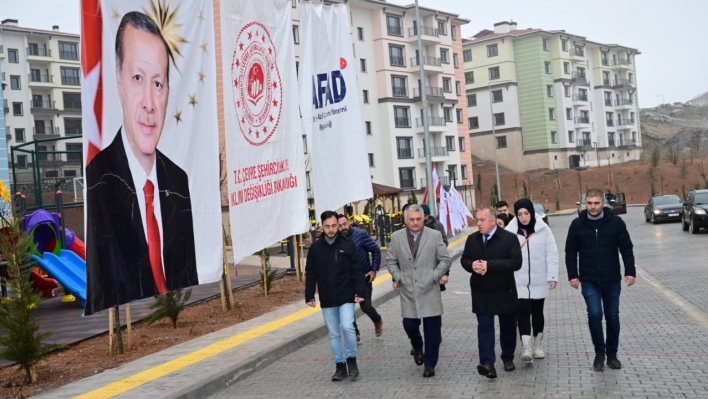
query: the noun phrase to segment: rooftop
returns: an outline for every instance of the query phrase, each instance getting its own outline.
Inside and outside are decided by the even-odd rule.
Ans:
[[[59,35],[79,38],[81,36],[78,34],[65,32],[61,32],[58,25],[52,26],[52,30],[38,29],[36,28],[22,27],[18,25],[18,20],[14,19],[4,19],[0,24],[0,33],[4,31],[26,32],[27,33],[34,34]]]

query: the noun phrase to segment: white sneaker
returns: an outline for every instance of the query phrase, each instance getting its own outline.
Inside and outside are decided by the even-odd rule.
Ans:
[[[521,360],[527,367],[533,364],[532,350],[531,345],[531,336],[525,335],[521,337],[522,340],[522,351]]]
[[[543,333],[539,333],[534,339],[534,347],[533,356],[537,359],[544,359],[545,357],[545,353],[542,347],[542,345]]]

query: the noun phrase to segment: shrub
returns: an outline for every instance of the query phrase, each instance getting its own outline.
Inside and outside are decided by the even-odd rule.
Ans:
[[[186,308],[186,303],[192,295],[192,289],[190,288],[186,290],[181,289],[161,295],[155,296],[155,302],[149,306],[150,309],[155,311],[146,318],[147,325],[150,325],[162,319],[168,319],[173,323],[173,328],[177,328],[177,324],[180,313]]]

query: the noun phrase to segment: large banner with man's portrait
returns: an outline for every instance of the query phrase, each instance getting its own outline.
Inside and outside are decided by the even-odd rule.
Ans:
[[[222,273],[222,238],[219,181],[219,158],[216,101],[216,77],[212,0],[82,0],[82,90],[85,166],[86,256],[86,315],[117,305],[195,285],[218,281]]]
[[[223,90],[228,173],[229,206],[234,253],[236,261],[288,236],[305,232],[310,228],[307,208],[303,133],[298,110],[298,92],[294,53],[291,0],[221,0]]]

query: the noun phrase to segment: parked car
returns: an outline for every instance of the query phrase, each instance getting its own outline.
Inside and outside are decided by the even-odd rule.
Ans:
[[[698,235],[700,228],[708,227],[708,217],[707,213],[708,209],[708,190],[693,190],[688,193],[681,209],[680,216],[683,231],[688,231]]]
[[[545,223],[550,226],[548,219],[548,214],[549,210],[544,208],[543,204],[537,203],[533,203],[534,209],[536,215],[541,217],[541,218],[544,222]]]
[[[613,210],[614,214],[618,215],[627,213],[627,209],[625,197],[624,193],[619,193],[615,195],[615,199],[609,203],[605,202],[604,207],[608,208]],[[585,198],[586,200],[586,196],[584,193],[581,197],[580,201],[576,202],[577,208],[577,214],[580,215],[580,212],[586,209]]]
[[[681,199],[675,195],[654,195],[648,202],[644,210],[645,218],[646,222],[656,223],[660,221],[680,221],[681,219],[680,215],[682,204]]]

